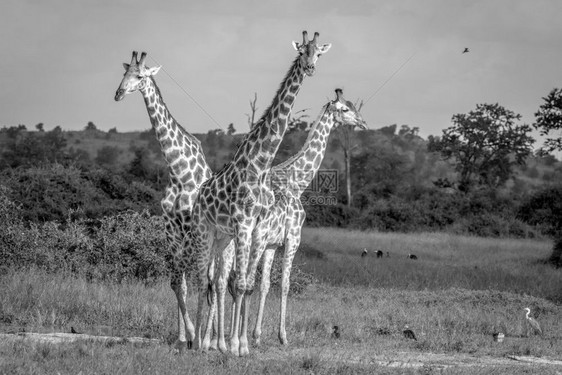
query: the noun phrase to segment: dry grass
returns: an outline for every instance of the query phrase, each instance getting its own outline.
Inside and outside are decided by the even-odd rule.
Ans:
[[[478,358],[501,358],[509,354],[562,358],[561,273],[541,263],[549,255],[550,245],[547,241],[485,239],[435,234],[406,235],[306,229],[303,236],[304,245],[296,261],[321,281],[289,299],[287,327],[290,349],[281,348],[277,341],[278,293],[273,289],[267,304],[261,348],[252,350],[251,357],[240,359],[214,353],[204,354],[191,352],[176,356],[170,346],[107,345],[94,343],[55,346],[25,342],[0,343],[0,373],[119,373],[128,374],[161,373],[307,373],[431,373],[438,370],[443,373],[524,373],[527,367],[466,368],[386,368],[373,362],[373,358],[396,358],[406,353],[441,353]],[[175,301],[166,279],[149,287],[140,283],[92,283],[66,275],[54,275],[28,270],[12,271],[0,277],[0,326],[3,331],[69,331],[72,326],[85,333],[153,337],[171,343],[175,335]],[[523,308],[529,306],[546,331],[544,337],[527,336]],[[363,247],[391,252],[391,258],[359,257]],[[400,334],[406,323],[417,334],[418,341],[407,340]],[[491,334],[496,331],[503,331],[507,337],[502,344],[493,342]],[[330,338],[332,325],[341,326],[341,339]],[[541,367],[537,373],[555,373],[552,368]],[[416,262],[405,257],[411,252],[419,256]],[[189,306],[195,306],[194,296],[190,296]]]

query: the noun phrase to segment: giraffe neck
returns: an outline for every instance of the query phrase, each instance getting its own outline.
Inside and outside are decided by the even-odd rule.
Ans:
[[[149,76],[146,80],[145,87],[140,90],[143,96],[151,123],[154,130],[163,155],[169,170],[171,183],[174,185],[183,184],[189,185],[189,191],[195,191],[205,179],[211,175],[211,171],[205,159],[200,142],[196,137],[186,131],[172,116],[163,100],[160,91],[153,78]]]
[[[243,142],[238,149],[234,157],[234,161],[243,165],[251,164],[261,172],[267,172],[271,166],[287,128],[288,119],[296,97],[302,84],[305,75],[300,56],[295,59],[285,78],[281,84],[270,106],[246,136]]]
[[[308,186],[319,169],[325,155],[330,134],[334,126],[334,112],[329,109],[329,104],[326,104],[322,110],[318,118],[314,123],[311,128],[304,144],[297,154],[288,159],[288,160],[273,167],[274,175],[280,173],[287,183],[291,185],[293,192],[300,196]]]

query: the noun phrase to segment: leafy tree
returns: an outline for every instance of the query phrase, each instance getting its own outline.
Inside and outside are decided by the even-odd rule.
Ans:
[[[38,123],[37,125],[36,123],[35,129],[36,127],[37,131],[42,132],[44,131],[44,124],[42,123]]]
[[[530,153],[534,139],[527,134],[532,130],[528,124],[519,125],[515,122],[520,120],[521,116],[497,104],[478,104],[475,109],[467,114],[457,114],[452,117],[453,125],[443,131],[442,138],[430,137],[427,150],[439,152],[445,160],[454,160],[455,168],[459,175],[458,182],[460,190],[469,191],[475,183],[495,188],[505,183],[513,174],[513,168],[515,164],[523,164]]]
[[[233,124],[234,123],[230,123],[228,126],[227,131],[227,135],[231,136],[232,135],[236,132],[236,130]]]
[[[85,130],[90,131],[98,130],[97,129],[97,128],[95,124],[91,121],[90,120],[87,124],[87,127],[86,125]]]
[[[542,149],[547,152],[558,151],[562,151],[562,89],[555,88],[547,95],[549,96],[543,98],[544,102],[535,114],[536,122],[532,125],[540,131],[541,136],[548,136],[558,131],[559,133],[558,137],[548,137],[545,141]]]
[[[54,129],[44,134],[42,146],[43,144],[44,160],[51,162],[56,162],[60,161],[64,158],[65,154],[64,148],[66,147],[67,143],[62,130],[60,126],[56,126]]]
[[[543,98],[544,102],[535,114],[536,122],[532,125],[539,130],[542,136],[550,136],[554,133],[558,132],[558,136],[550,137],[545,140],[541,150],[544,152],[562,151],[562,89],[555,88],[550,92],[546,98]],[[557,226],[555,232],[555,244],[549,261],[558,266],[562,266],[562,212],[558,211]]]
[[[105,166],[110,166],[115,165],[119,156],[121,152],[120,148],[112,146],[104,146],[98,150],[97,155],[95,161],[99,164]]]

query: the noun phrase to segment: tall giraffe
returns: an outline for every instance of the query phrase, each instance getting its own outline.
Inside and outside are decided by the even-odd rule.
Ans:
[[[199,140],[183,128],[172,116],[163,100],[159,89],[153,77],[159,71],[160,67],[154,67],[150,68],[145,65],[146,52],[142,52],[139,60],[137,60],[137,52],[133,51],[130,64],[124,63],[125,73],[115,95],[115,100],[120,101],[128,94],[139,91],[144,99],[152,127],[155,132],[168,168],[169,176],[169,181],[161,202],[165,227],[167,245],[169,249],[168,258],[171,268],[171,287],[175,294],[178,305],[178,340],[176,344],[181,347],[186,346],[190,349],[194,334],[194,326],[190,319],[186,308],[187,288],[186,278],[184,272],[190,269],[184,269],[179,265],[182,258],[182,242],[186,233],[193,203],[200,185],[211,176],[212,172],[207,163]],[[186,341],[186,330],[190,337],[190,341]]]
[[[258,260],[263,255],[262,276],[260,290],[260,304],[253,334],[256,344],[260,343],[264,307],[270,284],[270,272],[275,251],[280,246],[284,246],[281,286],[282,290],[280,308],[279,339],[282,344],[287,345],[285,324],[287,297],[290,286],[290,273],[294,257],[300,243],[302,227],[305,219],[305,212],[301,200],[301,196],[318,171],[324,157],[329,137],[332,130],[342,124],[357,127],[366,131],[366,124],[361,115],[352,103],[344,99],[342,89],[336,89],[336,99],[324,105],[317,119],[312,126],[304,145],[299,152],[284,162],[273,167],[271,173],[271,181],[275,197],[275,205],[268,213],[264,221],[268,224],[262,227],[262,235],[266,237],[263,243],[264,249],[252,250],[252,254],[258,258],[249,272],[256,273]]]
[[[287,121],[296,97],[306,75],[313,76],[317,59],[331,48],[330,44],[318,45],[317,41],[319,34],[315,32],[313,40],[309,41],[305,30],[303,34],[303,43],[292,42],[299,54],[294,61],[280,86],[270,106],[245,137],[231,161],[202,185],[193,208],[192,228],[187,257],[191,256],[190,251],[196,256],[199,280],[199,295],[196,322],[195,339],[196,347],[207,348],[210,328],[208,323],[204,342],[201,341],[202,317],[206,293],[209,284],[208,275],[214,256],[229,253],[225,250],[227,242],[234,238],[237,276],[235,286],[236,303],[235,308],[236,321],[233,334],[231,334],[231,352],[236,355],[245,355],[249,353],[247,335],[247,319],[249,312],[248,298],[244,300],[244,312],[241,327],[239,323],[244,293],[251,293],[246,279],[251,243],[260,241],[254,230],[274,201],[273,193],[268,185],[267,180],[271,165],[287,128]],[[218,327],[218,347],[223,353],[227,350],[224,338],[224,297],[228,276],[222,260],[217,271],[218,278],[216,282],[218,297],[217,305]]]

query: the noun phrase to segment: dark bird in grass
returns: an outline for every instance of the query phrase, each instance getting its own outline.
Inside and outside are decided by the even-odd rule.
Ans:
[[[71,333],[74,334],[78,334],[79,332],[75,330],[75,328],[71,326]]]
[[[411,259],[416,260],[419,258],[414,254],[408,254],[408,258]]]
[[[503,342],[503,340],[505,336],[503,333],[499,332],[495,332],[494,334],[493,332],[493,338],[495,342]]]
[[[411,329],[410,330],[406,324],[404,331],[403,332],[404,337],[408,339],[411,339],[417,341],[417,339],[414,333]]]
[[[383,328],[379,328],[375,331],[377,335],[390,335],[390,333],[391,333],[389,329],[385,327],[381,327]]]
[[[363,257],[367,256],[368,253],[366,248],[364,248],[361,254],[361,257]]]
[[[339,326],[335,325],[334,325],[332,329],[332,332],[331,337],[334,338],[339,339],[340,337],[340,333]]]
[[[376,257],[378,258],[382,258],[383,256],[383,251],[379,250],[377,250],[376,253]]]
[[[464,53],[462,54],[470,52],[469,49],[470,48],[465,48],[462,53]]]
[[[535,334],[538,334],[542,336],[543,333],[539,323],[534,318],[529,316],[530,314],[530,308],[525,308],[526,312],[526,319],[528,326],[530,326]]]

